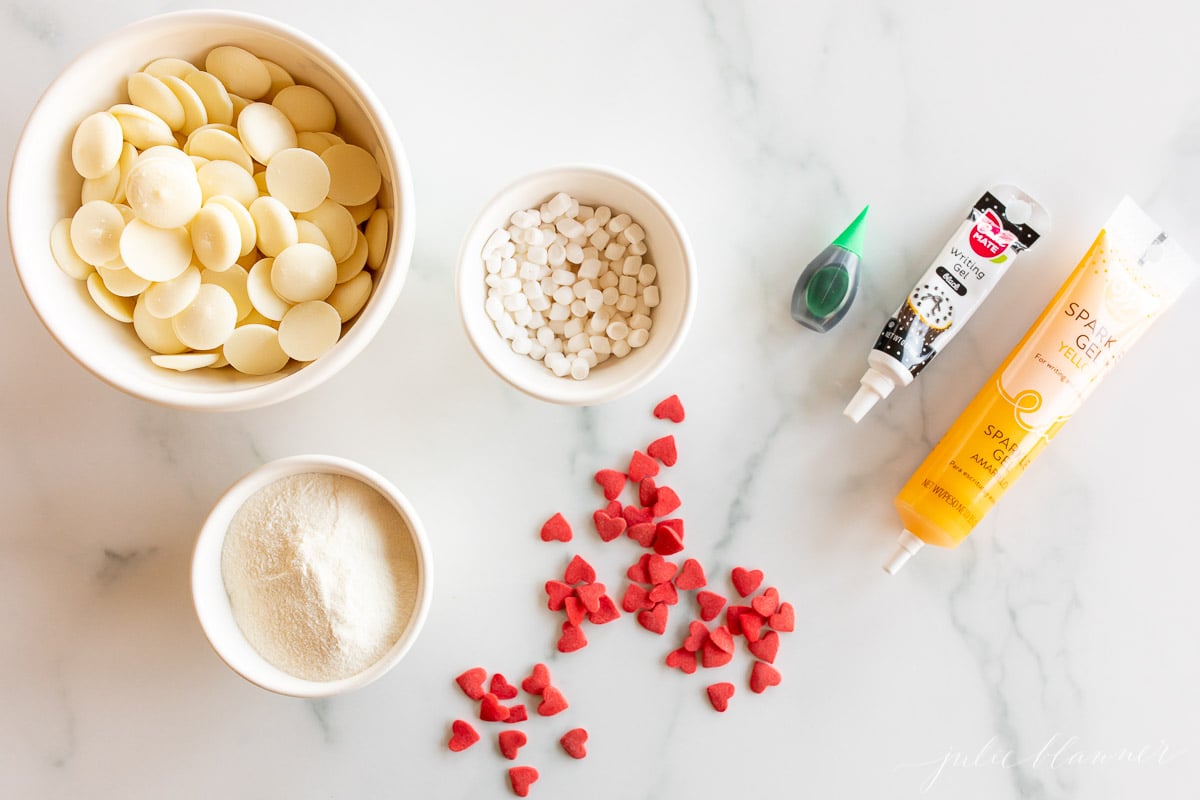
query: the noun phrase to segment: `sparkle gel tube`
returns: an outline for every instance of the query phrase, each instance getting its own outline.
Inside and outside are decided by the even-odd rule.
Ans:
[[[1124,199],[1049,305],[901,490],[894,503],[904,525],[896,551],[883,568],[892,575],[926,543],[951,548],[959,544],[1021,475],[1111,369],[1197,275],[1197,265],[1128,198]]]
[[[1019,254],[1033,246],[1049,230],[1050,216],[1038,202],[1014,185],[997,185],[980,198],[907,297],[885,325],[867,359],[868,367],[857,393],[843,412],[856,423],[881,399],[887,397],[895,387],[908,385],[962,328]]]

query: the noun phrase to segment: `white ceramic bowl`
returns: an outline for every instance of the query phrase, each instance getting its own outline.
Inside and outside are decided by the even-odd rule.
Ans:
[[[468,231],[459,256],[456,285],[460,316],[472,345],[495,374],[525,393],[550,402],[574,405],[590,405],[613,400],[639,388],[661,371],[679,349],[690,326],[696,295],[696,272],[690,242],[679,220],[659,194],[635,178],[611,168],[592,165],[565,165],[526,175],[502,190],[488,203]],[[508,341],[502,338],[484,309],[487,288],[481,250],[494,229],[507,227],[513,211],[537,207],[561,190],[588,206],[608,205],[615,213],[626,212],[644,228],[649,252],[646,262],[655,264],[662,302],[654,310],[650,341],[621,359],[612,358],[596,367],[584,381],[557,377],[541,363],[513,352]]]
[[[270,691],[298,697],[324,697],[348,692],[370,684],[394,667],[410,649],[425,621],[432,598],[432,562],[426,533],[412,505],[391,482],[372,470],[346,459],[320,455],[300,455],[272,461],[250,472],[230,487],[214,506],[200,531],[193,556],[191,578],[194,606],[202,628],[213,648],[228,666],[248,681]],[[310,681],[288,674],[265,660],[246,640],[235,620],[223,581],[221,565],[225,535],[235,512],[258,490],[286,476],[312,472],[344,475],[360,480],[389,500],[404,519],[412,535],[418,560],[419,576],[415,608],[402,635],[380,660],[357,675],[335,681]]]
[[[371,91],[341,59],[308,36],[269,19],[228,11],[184,11],[150,18],[110,34],[74,60],[48,88],[32,112],[19,141],[12,166],[8,197],[8,221],[11,247],[18,276],[38,317],[63,348],[96,376],[129,394],[173,407],[213,410],[238,410],[263,406],[293,397],[325,381],[352,360],[376,334],[400,294],[411,258],[415,223],[411,173],[402,147],[385,110]],[[335,103],[339,129],[347,133],[349,140],[375,153],[384,177],[380,204],[392,210],[388,252],[369,302],[333,349],[309,365],[293,363],[278,375],[258,377],[239,374],[229,369],[177,373],[154,366],[130,326],[113,321],[94,306],[83,282],[74,280],[58,269],[49,249],[50,228],[60,219],[71,216],[78,207],[82,181],[71,166],[70,149],[75,128],[86,115],[123,101],[127,76],[154,58],[173,55],[202,64],[206,52],[220,44],[236,44],[284,66],[298,82],[319,88]]]

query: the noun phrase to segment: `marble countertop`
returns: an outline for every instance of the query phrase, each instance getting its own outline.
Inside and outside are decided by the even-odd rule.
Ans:
[[[7,797],[505,797],[507,765],[491,741],[458,755],[445,749],[451,719],[474,714],[452,678],[475,664],[517,678],[545,659],[572,705],[562,716],[530,721],[522,761],[542,770],[531,797],[1087,798],[1194,798],[1200,782],[1200,631],[1195,618],[1200,541],[1190,503],[1200,439],[1191,411],[1200,381],[1190,364],[1200,293],[1195,289],[1150,332],[1010,494],[958,551],[928,550],[894,579],[879,570],[898,533],[891,498],[1078,261],[1122,194],[1131,194],[1200,255],[1200,58],[1197,10],[1175,0],[1109,3],[731,3],[352,3],[337,7],[258,0],[241,5],[318,36],[364,76],[390,110],[414,169],[419,231],[409,281],[388,323],[357,361],[315,392],[250,413],[187,414],[132,399],[95,380],[61,351],[31,313],[12,269],[0,269],[3,387],[0,400],[0,795]],[[431,535],[437,575],[432,612],[412,653],[381,681],[352,695],[316,702],[274,696],[239,679],[210,650],[193,615],[187,574],[195,534],[212,502],[235,479],[263,461],[304,451],[349,456],[385,474],[416,504]],[[608,163],[641,177],[670,201],[692,236],[702,281],[693,329],[673,363],[646,388],[589,410],[548,406],[503,385],[474,355],[453,311],[453,267],[461,236],[496,188],[528,170],[567,161]],[[545,609],[540,584],[564,566],[570,549],[538,541],[537,526],[559,509],[582,531],[597,498],[589,476],[665,430],[649,410],[671,392],[688,406],[671,481],[684,500],[688,548],[719,580],[734,565],[761,567],[798,613],[777,660],[784,682],[761,696],[747,691],[748,656],[722,670],[685,677],[660,663],[676,638],[651,636],[628,617],[592,633],[588,649],[563,657],[553,651],[558,617]],[[898,392],[856,426],[842,417],[880,325],[985,186],[1000,179],[1021,183],[1051,208],[1055,230],[1006,277],[966,330],[915,385]],[[76,53],[119,25],[191,3],[13,0],[3,8],[0,151],[9,155],[38,94]],[[817,336],[790,321],[787,301],[799,269],[869,201],[866,267],[857,304],[834,332]],[[636,548],[580,534],[574,542],[616,592]],[[589,758],[576,763],[557,751],[556,736],[574,725],[590,729]],[[703,686],[730,680],[739,688],[726,715],[709,708]]]

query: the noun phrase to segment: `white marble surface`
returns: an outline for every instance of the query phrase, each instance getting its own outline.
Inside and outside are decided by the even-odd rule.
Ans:
[[[316,392],[270,409],[218,416],[173,411],[128,398],[89,376],[52,343],[27,306],[12,269],[0,270],[3,387],[0,404],[0,795],[7,797],[505,797],[504,762],[491,743],[455,756],[444,749],[450,719],[473,713],[451,678],[476,663],[514,677],[546,658],[573,706],[561,717],[531,721],[526,761],[543,771],[531,797],[1087,798],[1193,798],[1200,782],[1200,665],[1194,491],[1200,437],[1191,411],[1200,383],[1190,361],[1200,294],[1196,289],[1145,338],[1018,486],[959,551],[926,551],[896,579],[878,569],[896,534],[891,497],[1067,275],[1122,194],[1134,194],[1200,254],[1200,91],[1196,9],[1178,1],[1112,2],[507,3],[301,4],[264,0],[243,5],[317,35],[363,74],[391,111],[415,170],[419,228],[410,281],[386,327],[358,361]],[[433,538],[438,581],[429,623],[409,658],[377,685],[321,703],[277,697],[242,682],[211,653],[192,614],[187,572],[194,535],[210,504],[231,481],[264,460],[308,450],[355,458],[391,477],[416,503]],[[518,173],[569,159],[608,163],[643,177],[672,203],[693,236],[702,282],[695,324],[682,352],[658,380],[629,398],[594,409],[551,408],[508,389],[475,358],[454,315],[452,269],[460,237],[484,199]],[[581,531],[596,498],[588,478],[663,430],[649,408],[678,391],[689,409],[671,482],[684,498],[689,550],[716,574],[736,564],[762,567],[799,613],[778,659],[785,683],[760,697],[746,690],[747,655],[710,677],[739,684],[729,713],[716,716],[702,696],[707,675],[683,676],[660,665],[669,645],[625,618],[594,633],[586,651],[555,658],[556,617],[542,607],[541,583],[565,564],[568,550],[536,539],[540,519],[562,508]],[[897,394],[856,427],[841,417],[879,326],[982,188],[998,178],[1019,181],[1051,207],[1056,230],[1002,283],[968,328],[916,385]],[[75,53],[119,25],[188,3],[9,0],[0,12],[4,167],[36,96]],[[786,301],[800,267],[870,201],[866,273],[857,305],[836,331],[819,337],[789,320]],[[616,592],[635,548],[584,536],[576,542]],[[553,740],[574,724],[591,729],[590,758],[572,763]],[[1142,761],[1090,762],[1126,749]]]

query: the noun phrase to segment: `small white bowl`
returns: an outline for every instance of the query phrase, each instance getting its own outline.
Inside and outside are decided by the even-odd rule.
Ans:
[[[300,455],[272,461],[257,468],[240,479],[218,500],[201,528],[193,554],[191,581],[194,606],[203,631],[219,657],[232,669],[251,683],[276,693],[299,697],[322,697],[335,695],[361,688],[375,681],[394,667],[410,649],[424,624],[432,598],[432,560],[426,533],[412,505],[391,482],[367,467],[346,459],[321,455]],[[380,660],[354,676],[334,681],[311,681],[291,675],[269,663],[249,644],[235,620],[223,579],[221,563],[225,536],[233,516],[250,497],[261,488],[290,475],[314,472],[348,476],[359,480],[373,488],[390,501],[405,521],[411,532],[417,555],[419,580],[413,612],[401,636]]]
[[[11,248],[18,275],[35,312],[52,335],[75,360],[105,382],[134,396],[173,407],[207,410],[240,410],[264,406],[299,395],[328,379],[360,353],[380,328],[402,290],[411,257],[415,224],[411,173],[401,143],[384,108],[363,81],[340,58],[304,34],[277,22],[244,13],[211,10],[177,12],[149,18],[108,35],[73,61],[43,94],[24,128],[14,156],[8,190],[8,222]],[[82,181],[72,168],[70,149],[75,128],[86,115],[123,101],[127,76],[157,57],[174,56],[201,63],[207,52],[221,43],[239,45],[286,68],[297,81],[322,90],[335,105],[339,129],[377,156],[384,179],[379,204],[391,210],[389,247],[370,300],[331,351],[306,365],[294,363],[276,376],[249,376],[227,369],[177,373],[154,365],[131,327],[110,319],[93,304],[83,283],[64,274],[54,262],[48,242],[53,224],[77,210]]]
[[[629,175],[607,167],[592,165],[563,165],[524,176],[500,191],[484,208],[467,233],[460,252],[455,282],[460,315],[471,344],[489,367],[512,386],[536,398],[555,403],[573,405],[591,405],[616,399],[644,385],[664,368],[680,347],[691,324],[696,294],[696,273],[691,246],[684,228],[666,202],[648,186]],[[615,213],[627,213],[644,228],[649,251],[647,262],[656,265],[662,303],[654,309],[652,333],[646,345],[619,359],[612,358],[595,368],[584,381],[557,377],[541,363],[513,351],[484,310],[487,290],[481,250],[494,229],[507,227],[513,211],[536,208],[561,190],[589,206],[608,205]]]

